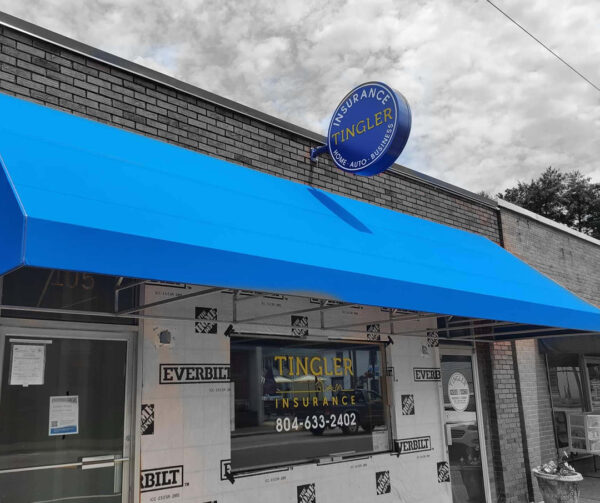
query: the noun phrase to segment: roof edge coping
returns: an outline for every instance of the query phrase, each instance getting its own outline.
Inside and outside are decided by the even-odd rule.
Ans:
[[[508,201],[500,199],[497,202],[500,209],[504,208],[527,217],[538,222],[551,227],[568,234],[596,245],[600,247],[600,240],[574,229],[564,224],[557,222],[526,209]]]

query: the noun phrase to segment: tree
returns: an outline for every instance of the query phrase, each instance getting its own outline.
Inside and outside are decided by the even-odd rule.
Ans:
[[[600,227],[594,227],[594,220],[598,219],[600,192],[600,184],[592,184],[590,177],[584,177],[579,171],[574,171],[567,174],[564,194],[567,224],[582,232],[592,234],[600,232]]]
[[[537,179],[532,179],[529,183],[519,181],[516,187],[506,189],[503,193],[499,193],[498,197],[506,200],[541,215],[574,228],[581,232],[600,238],[600,184],[591,182],[591,178],[585,176],[580,172],[576,170],[565,173],[549,166]]]

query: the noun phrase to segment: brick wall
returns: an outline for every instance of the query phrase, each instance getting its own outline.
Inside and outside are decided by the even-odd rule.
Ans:
[[[502,224],[505,248],[538,270],[577,295],[593,304],[600,306],[600,277],[597,273],[600,269],[600,249],[599,245],[538,221],[526,215],[501,207]]]
[[[496,209],[458,196],[431,184],[418,182],[400,174],[390,172],[371,178],[349,175],[334,167],[328,156],[322,156],[318,164],[310,162],[309,153],[315,142],[308,139],[163,85],[0,25],[0,91],[159,139],[255,169],[441,223],[481,234],[499,242],[499,232]]]
[[[600,306],[600,277],[597,272],[600,268],[600,245],[544,222],[526,212],[501,205],[501,217],[504,242],[506,249],[569,290],[593,304]],[[526,451],[530,468],[534,467],[556,456],[556,444],[553,427],[552,410],[544,355],[540,354],[537,341],[530,340],[515,342],[516,356],[522,401],[523,424],[527,440]],[[536,483],[534,483],[535,496],[540,499]]]
[[[501,477],[503,485],[497,496],[497,502],[514,503],[525,503],[529,501],[528,477],[523,447],[525,439],[522,433],[520,406],[514,364],[513,342],[499,342],[490,346],[491,359],[491,369],[497,425],[497,453],[494,466],[496,478]]]
[[[523,413],[524,429],[527,434],[527,454],[530,467],[538,466],[555,457],[556,453],[551,403],[544,356],[538,350],[538,346],[536,340],[525,340],[515,342],[516,348],[516,358],[518,365],[518,372]],[[537,484],[533,483],[533,487],[535,495],[535,501],[541,501],[542,497]]]

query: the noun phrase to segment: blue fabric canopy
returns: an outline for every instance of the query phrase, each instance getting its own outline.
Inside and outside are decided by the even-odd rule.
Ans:
[[[483,237],[292,182],[142,136],[0,94],[0,275],[24,265],[158,280],[324,297],[353,303],[584,330],[600,330],[600,311],[572,294]]]

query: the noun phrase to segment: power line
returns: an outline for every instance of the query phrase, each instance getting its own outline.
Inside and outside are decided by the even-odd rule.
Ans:
[[[600,92],[600,87],[594,83],[586,77],[580,72],[551,49],[515,20],[491,1],[492,0],[486,0],[487,2],[518,27],[533,39],[544,48],[565,65],[583,79],[596,90]]]

